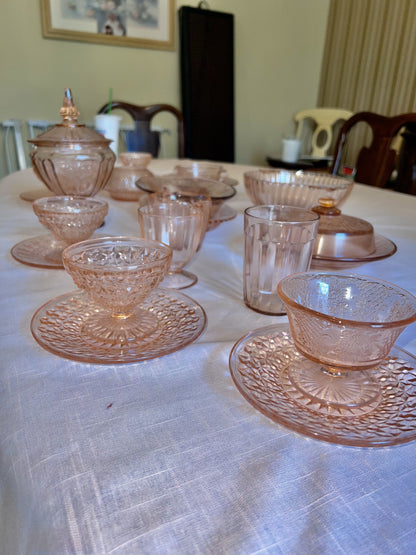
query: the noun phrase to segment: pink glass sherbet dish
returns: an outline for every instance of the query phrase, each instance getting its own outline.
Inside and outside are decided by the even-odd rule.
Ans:
[[[41,224],[49,230],[57,240],[61,241],[67,245],[88,239],[97,228],[101,226],[108,211],[108,204],[103,200],[84,197],[62,196],[40,198],[32,203],[32,207]]]
[[[104,310],[90,315],[84,323],[82,331],[85,335],[97,338],[103,343],[124,344],[134,339],[147,337],[158,329],[158,318],[149,311],[138,307],[160,283],[168,271],[172,253],[169,247],[155,241],[132,237],[108,237],[80,242],[65,249],[63,253],[63,265],[78,287],[86,292]]]
[[[49,230],[51,234],[37,236],[22,241],[15,245],[11,250],[13,257],[20,262],[33,266],[47,268],[63,268],[62,251],[69,245],[90,238],[96,229],[101,226],[108,211],[108,204],[104,200],[85,197],[63,196],[41,198],[33,202],[32,207],[41,224]]]
[[[394,285],[372,277],[353,274],[348,275],[306,272],[288,276],[278,283],[278,292],[286,308],[293,340],[297,349],[306,359],[294,362],[289,369],[289,378],[296,389],[304,396],[305,402],[320,401],[324,411],[330,406],[341,409],[345,407],[354,414],[354,408],[359,415],[366,406],[369,410],[379,401],[380,385],[372,376],[371,370],[381,364],[392,348],[397,337],[407,326],[416,320],[416,298],[406,291]]]

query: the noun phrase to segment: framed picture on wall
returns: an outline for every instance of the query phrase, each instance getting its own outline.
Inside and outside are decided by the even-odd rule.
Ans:
[[[174,0],[40,0],[42,25],[42,30],[44,38],[60,39],[121,46],[157,49],[174,50]]]

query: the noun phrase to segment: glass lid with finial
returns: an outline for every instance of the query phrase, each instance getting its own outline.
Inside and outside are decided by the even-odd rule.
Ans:
[[[70,88],[65,90],[63,103],[60,113],[63,122],[56,125],[51,129],[28,141],[34,146],[30,154],[33,165],[33,169],[38,178],[42,180],[49,189],[57,195],[71,195],[92,196],[105,187],[111,176],[116,158],[109,146],[111,141],[83,124],[78,123],[79,112],[74,104]]]

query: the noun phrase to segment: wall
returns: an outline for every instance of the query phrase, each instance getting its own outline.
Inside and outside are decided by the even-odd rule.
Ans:
[[[8,14],[0,38],[1,59],[0,106],[0,121],[11,118],[60,120],[58,114],[65,86],[71,88],[83,121],[91,121],[98,108],[106,101],[109,87],[113,87],[113,97],[139,104],[164,102],[180,106],[177,18],[176,10],[182,5],[197,6],[197,1],[177,1],[175,10],[176,44],[174,51],[166,51],[102,45],[42,38],[39,3],[34,0],[3,0],[3,14]],[[316,105],[329,5],[329,0],[219,0],[208,0],[211,9],[235,14],[236,158],[236,162],[264,165],[266,154],[278,152],[283,134],[293,131],[292,116],[298,110]],[[2,153],[0,175],[4,173],[3,145],[0,145]]]

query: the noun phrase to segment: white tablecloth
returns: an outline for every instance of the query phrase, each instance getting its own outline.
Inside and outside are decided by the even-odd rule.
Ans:
[[[239,179],[238,194],[228,203],[240,212],[237,218],[208,233],[200,253],[188,268],[200,277],[197,284],[184,292],[202,304],[208,316],[207,330],[195,343],[182,350],[159,359],[128,365],[99,365],[76,363],[53,355],[42,349],[31,336],[30,323],[34,311],[47,300],[76,288],[64,270],[41,269],[21,264],[10,256],[11,246],[24,239],[47,232],[34,215],[31,204],[18,198],[20,192],[41,186],[30,170],[15,173],[0,181],[1,306],[0,437],[0,552],[5,554],[108,553],[193,553],[380,554],[416,552],[416,442],[390,448],[354,448],[325,443],[296,434],[261,415],[238,393],[229,374],[228,357],[233,344],[248,331],[288,319],[261,315],[248,309],[242,300],[243,211],[249,204],[241,181],[245,166],[226,165],[229,176]],[[376,231],[397,243],[398,251],[393,257],[361,266],[354,272],[381,277],[416,294],[416,198],[357,184],[342,212],[370,220]],[[110,209],[104,230],[110,234],[139,234],[135,203],[109,199]],[[416,325],[411,325],[396,342],[416,356]],[[176,161],[152,161],[152,170],[165,174]]]

